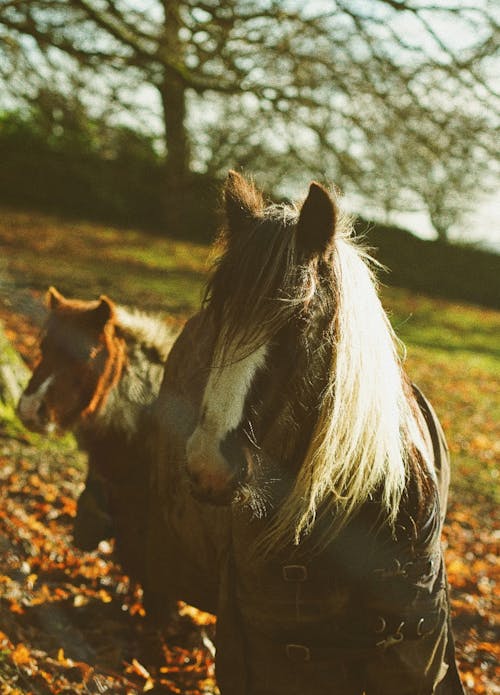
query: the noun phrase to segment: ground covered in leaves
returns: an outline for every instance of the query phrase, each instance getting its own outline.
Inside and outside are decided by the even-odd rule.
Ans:
[[[216,692],[212,648],[214,617],[180,604],[178,612],[161,632],[149,625],[142,606],[140,586],[133,586],[113,559],[111,543],[102,542],[97,553],[82,553],[71,544],[72,520],[75,514],[75,498],[81,489],[83,475],[81,457],[69,446],[60,448],[34,446],[29,437],[6,435],[0,430],[0,691],[4,695],[23,693],[46,695],[58,693],[109,693],[121,695],[145,692],[198,694]]]
[[[22,431],[11,411],[0,412],[0,695],[107,693],[119,695],[142,693],[216,693],[213,656],[214,618],[183,605],[161,633],[149,625],[141,603],[140,588],[132,585],[113,559],[112,545],[104,542],[97,553],[83,553],[72,547],[71,534],[76,499],[84,477],[85,462],[70,439],[48,441]],[[396,329],[408,345],[408,372],[431,399],[445,427],[453,458],[453,480],[444,535],[459,667],[468,692],[489,695],[500,693],[498,611],[500,588],[498,494],[500,447],[499,356],[500,313],[421,297],[402,290],[386,289],[383,296]],[[44,317],[43,296],[49,284],[55,284],[67,295],[91,300],[104,291],[117,301],[156,310],[162,308],[179,320],[198,306],[208,253],[203,247],[145,236],[136,232],[63,222],[50,217],[6,212],[0,222],[0,314],[10,340],[29,365],[36,357],[36,340]]]

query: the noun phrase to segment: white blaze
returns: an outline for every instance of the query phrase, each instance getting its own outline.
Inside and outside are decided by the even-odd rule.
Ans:
[[[242,419],[245,401],[256,373],[264,365],[267,352],[267,345],[262,345],[252,353],[240,359],[236,357],[224,366],[212,368],[206,387],[201,408],[201,418],[195,430],[188,441],[187,448],[188,466],[193,471],[210,474],[212,467],[222,463],[222,458],[219,446],[229,432],[237,428]]]
[[[201,426],[220,440],[229,432],[237,427],[241,421],[246,398],[256,373],[264,364],[268,346],[264,345],[249,355],[228,365],[213,368],[207,383],[202,405],[203,421]]]
[[[34,393],[28,395],[24,394],[21,397],[18,406],[18,412],[20,417],[23,422],[36,422],[38,419],[38,412],[45,396],[54,378],[53,374],[44,381]]]

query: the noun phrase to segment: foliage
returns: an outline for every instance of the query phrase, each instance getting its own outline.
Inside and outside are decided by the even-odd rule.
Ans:
[[[375,258],[387,268],[389,272],[380,274],[382,282],[392,285],[451,299],[500,308],[500,255],[476,248],[471,245],[449,244],[442,241],[423,240],[400,228],[381,224],[370,223],[360,217],[356,222],[357,233],[372,252]]]
[[[298,169],[320,178],[333,177],[346,191],[355,190],[387,204],[386,187],[380,183],[391,179],[393,208],[405,187],[419,192],[420,200],[431,201],[425,186],[428,169],[445,169],[448,189],[459,185],[455,165],[466,141],[470,189],[476,187],[481,168],[475,165],[496,156],[492,132],[497,124],[498,106],[492,79],[498,15],[493,2],[483,0],[464,6],[442,0],[431,4],[416,0],[373,0],[369,2],[298,2],[294,0],[207,0],[154,0],[137,7],[123,0],[117,2],[90,0],[0,0],[1,79],[13,98],[36,102],[51,77],[66,95],[75,91],[95,109],[132,122],[134,129],[148,128],[164,139],[166,155],[163,186],[170,234],[185,223],[178,211],[189,211],[191,199],[180,195],[193,170],[217,176],[230,165],[249,166],[263,175],[284,176],[290,186]]]
[[[30,208],[107,221],[139,224],[144,228],[159,230],[163,224],[164,202],[163,166],[151,139],[125,126],[110,125],[102,120],[92,118],[79,100],[67,100],[57,93],[46,91],[29,111],[11,111],[0,114],[0,155],[3,165],[0,171],[0,200],[5,204],[11,204],[25,209]],[[209,237],[215,227],[215,213],[213,206],[214,180],[193,173],[185,183],[181,196],[188,202],[184,215],[186,227],[194,237]]]
[[[11,204],[48,210],[57,210],[71,214],[82,214],[92,217],[122,221],[128,219],[141,220],[145,226],[157,223],[161,216],[161,199],[159,194],[161,174],[161,166],[150,143],[139,135],[131,135],[126,128],[107,128],[104,124],[92,120],[77,101],[72,103],[56,94],[46,92],[29,112],[8,112],[0,116],[0,154],[3,164],[0,174],[0,187],[2,200]]]
[[[0,454],[0,539],[2,550],[0,566],[0,691],[6,695],[110,692],[117,695],[129,695],[153,690],[162,693],[215,693],[213,657],[203,643],[209,643],[208,632],[213,632],[213,617],[182,605],[162,634],[146,623],[140,588],[132,584],[112,559],[110,543],[102,542],[99,552],[83,553],[72,547],[70,532],[76,509],[75,498],[82,486],[82,472],[79,457],[74,450],[60,445],[48,454],[24,441],[16,441],[4,436],[3,425],[0,429],[3,444]]]

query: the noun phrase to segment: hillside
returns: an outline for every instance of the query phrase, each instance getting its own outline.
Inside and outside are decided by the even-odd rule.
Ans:
[[[375,258],[389,269],[386,282],[397,287],[403,287],[419,292],[456,301],[473,303],[500,309],[500,255],[466,244],[446,244],[442,242],[422,239],[404,229],[371,222],[358,218],[356,222],[356,231],[364,241],[373,251]]]
[[[358,217],[356,221],[356,231],[367,245],[372,248],[376,259],[389,269],[386,281],[392,285],[456,301],[473,303],[500,309],[500,255],[465,244],[446,244],[442,242],[422,239],[401,228],[366,221]]]
[[[43,690],[40,670],[61,683],[78,661],[74,684],[95,678],[116,678],[111,693],[136,693],[155,688],[155,692],[213,692],[212,659],[203,644],[202,616],[185,613],[161,647],[162,657],[149,664],[138,646],[143,629],[140,602],[105,552],[92,557],[74,552],[69,537],[71,518],[82,475],[82,462],[70,441],[53,448],[19,430],[10,411],[0,423],[0,477],[4,483],[0,514],[0,540],[12,549],[21,522],[25,540],[0,567],[0,645],[4,659],[19,689],[1,691],[53,693],[46,678]],[[383,287],[383,300],[396,330],[407,346],[407,370],[433,403],[445,429],[453,456],[453,479],[445,537],[460,662],[465,681],[473,693],[493,693],[495,637],[493,630],[494,593],[500,584],[494,541],[499,524],[493,513],[498,502],[498,464],[500,457],[500,400],[499,395],[500,351],[500,311],[433,298],[407,290]],[[95,224],[64,222],[53,217],[5,210],[0,214],[0,312],[8,337],[30,365],[36,357],[34,345],[45,315],[44,294],[50,284],[69,296],[91,299],[107,292],[115,301],[168,314],[170,320],[179,324],[198,307],[211,257],[208,247]],[[38,623],[29,624],[30,616],[45,606],[74,604],[90,605],[80,625],[52,626],[42,640]],[[105,656],[105,642],[88,622],[97,619],[100,609],[106,617],[104,629],[111,643],[124,627],[117,654]],[[31,558],[38,556],[29,591],[19,568]],[[53,557],[56,542],[63,563],[71,563],[71,572],[55,568]],[[83,634],[94,651],[79,645]],[[38,609],[26,608],[34,595]],[[44,577],[45,595],[36,576]],[[107,581],[100,585],[99,570]]]

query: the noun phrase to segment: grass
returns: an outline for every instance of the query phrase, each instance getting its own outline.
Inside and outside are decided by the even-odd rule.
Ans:
[[[422,296],[402,290],[396,290],[387,288],[384,292],[385,303],[389,308],[392,323],[402,340],[412,346],[436,353],[446,353],[449,359],[464,361],[470,366],[481,367],[495,375],[498,371],[498,361],[500,357],[500,344],[498,338],[500,331],[500,313],[493,310],[453,303]]]
[[[155,237],[132,229],[120,229],[83,222],[79,224],[47,216],[4,210],[0,214],[0,258],[4,259],[0,271],[0,301],[13,310],[28,313],[51,283],[68,296],[92,299],[106,292],[116,301],[150,310],[159,310],[178,317],[188,316],[199,307],[211,253],[206,246]],[[434,405],[448,436],[454,464],[453,492],[465,498],[498,499],[498,463],[500,456],[500,401],[499,397],[500,331],[500,312],[423,296],[404,290],[383,287],[382,297],[396,331],[407,346],[407,368],[412,379],[421,386]]]
[[[68,296],[95,297],[104,292],[126,304],[135,304],[147,309],[163,310],[175,314],[188,314],[199,304],[204,284],[204,274],[208,268],[209,251],[206,246],[166,239],[129,229],[120,229],[91,224],[62,221],[50,216],[8,211],[0,211],[0,245],[5,266],[2,281],[3,286],[13,285],[15,290],[30,289],[41,295],[52,284]]]

